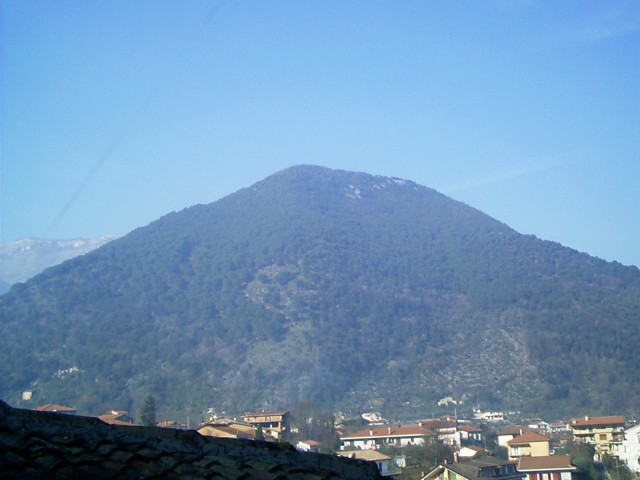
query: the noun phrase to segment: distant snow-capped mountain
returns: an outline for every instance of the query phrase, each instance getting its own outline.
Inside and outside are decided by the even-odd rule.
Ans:
[[[58,264],[73,257],[87,253],[120,236],[104,236],[96,239],[88,239],[82,238],[58,240],[52,239],[27,238],[5,243],[0,243],[0,293],[4,293],[15,283],[22,282],[41,272],[47,268]]]

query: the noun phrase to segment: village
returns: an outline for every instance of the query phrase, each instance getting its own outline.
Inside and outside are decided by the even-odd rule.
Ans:
[[[626,479],[640,476],[640,425],[628,425],[623,416],[582,416],[554,422],[546,422],[540,419],[522,424],[509,422],[502,412],[484,412],[474,408],[472,419],[445,416],[404,423],[390,422],[376,412],[363,413],[358,419],[348,419],[338,414],[323,420],[324,429],[299,427],[319,423],[308,411],[301,422],[288,410],[246,412],[239,418],[218,415],[211,409],[205,413],[207,418],[195,425],[172,421],[155,422],[155,411],[149,412],[138,422],[125,411],[112,410],[96,417],[109,425],[134,426],[151,423],[155,427],[196,431],[203,436],[290,444],[300,451],[342,456],[375,463],[381,476],[386,478],[436,480],[475,480],[479,478],[517,480],[578,480],[586,478],[570,454],[580,447],[590,455],[594,464],[614,466],[614,476],[603,467],[597,478]],[[54,404],[37,406],[32,410],[70,415],[77,415],[75,408]]]

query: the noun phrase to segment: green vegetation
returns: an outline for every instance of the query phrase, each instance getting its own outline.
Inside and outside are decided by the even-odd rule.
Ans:
[[[206,406],[234,412],[258,408],[286,408],[308,398],[324,408],[423,411],[444,395],[468,396],[468,402],[561,415],[639,412],[634,386],[640,382],[640,270],[606,262],[547,241],[523,235],[469,207],[411,182],[308,166],[290,168],[216,202],[171,213],[99,249],[48,270],[0,297],[0,397],[19,407],[23,390],[34,390],[33,402],[69,404],[89,414],[112,407],[131,411],[151,390],[161,402],[163,415],[190,415],[195,419]]]
[[[145,426],[154,426],[157,424],[156,413],[156,407],[154,397],[150,395],[145,399],[145,402],[140,412],[140,423]]]

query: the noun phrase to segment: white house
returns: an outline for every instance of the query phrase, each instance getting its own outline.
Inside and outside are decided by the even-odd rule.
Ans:
[[[516,437],[522,435],[527,432],[532,431],[529,427],[520,425],[512,425],[501,430],[497,432],[498,441],[498,445],[503,447],[508,448],[508,442],[512,440]]]
[[[435,433],[428,429],[420,426],[399,426],[395,427],[387,426],[386,427],[372,428],[358,431],[340,438],[342,443],[341,449],[374,449],[381,446],[389,445],[393,445],[401,447],[412,444],[415,445],[422,445],[426,443],[427,436],[435,438]]]
[[[348,451],[338,452],[338,455],[343,457],[354,458],[371,462],[375,462],[377,466],[381,476],[388,476],[392,475],[390,465],[391,457],[385,455],[375,450],[357,450],[353,451]]]
[[[460,436],[460,441],[461,445],[474,444],[478,445],[482,444],[483,440],[482,430],[476,427],[469,425],[459,425],[458,429]]]
[[[458,424],[456,419],[448,418],[442,418],[438,419],[418,420],[418,425],[433,431],[437,434],[438,440],[449,446],[459,446],[461,443],[461,434],[458,430]]]
[[[469,458],[485,456],[489,456],[490,452],[478,446],[474,445],[467,445],[460,448],[459,453],[459,458]]]
[[[625,436],[624,434],[623,446],[620,453],[620,459],[625,461],[630,470],[636,474],[640,474],[640,424],[625,430]]]

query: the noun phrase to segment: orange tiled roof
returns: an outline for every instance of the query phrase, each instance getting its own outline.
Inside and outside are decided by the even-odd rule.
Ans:
[[[34,408],[35,411],[39,411],[60,412],[73,412],[77,411],[76,409],[56,404],[46,404]]]
[[[529,444],[533,442],[542,442],[544,441],[549,442],[550,438],[547,436],[539,434],[533,431],[528,431],[520,435],[507,442],[509,446],[510,445],[520,445]]]
[[[428,420],[419,420],[418,424],[432,429],[451,428],[457,426],[457,420],[437,419],[430,419]]]
[[[476,427],[475,427],[468,425],[462,425],[458,427],[458,430],[468,432],[482,432],[482,430]]]
[[[541,456],[537,457],[529,456],[520,457],[518,465],[518,471],[544,470],[560,470],[558,469],[572,470],[577,469],[571,465],[571,460],[570,455],[553,455],[551,456]]]
[[[497,432],[498,437],[499,436],[506,435],[521,435],[526,432],[528,431],[532,431],[534,430],[526,426],[517,425],[513,425],[508,427],[507,427]]]
[[[97,418],[106,423],[113,425],[139,425],[131,421],[123,420],[123,418],[128,418],[128,412],[124,411],[113,411],[109,414],[99,415]]]
[[[360,430],[354,433],[341,437],[344,439],[371,438],[382,438],[404,436],[418,436],[433,435],[434,432],[425,427],[415,426],[401,426],[397,427],[383,427]]]
[[[575,418],[571,419],[571,426],[574,427],[602,426],[609,425],[624,425],[624,416],[612,416],[590,417],[585,417]]]

